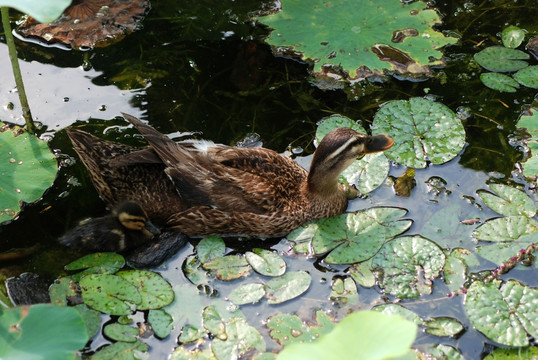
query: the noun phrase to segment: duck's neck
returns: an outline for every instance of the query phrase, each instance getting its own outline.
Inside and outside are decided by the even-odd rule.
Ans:
[[[314,166],[309,173],[308,177],[307,182],[308,191],[314,194],[326,197],[342,191],[339,183],[338,182],[338,178],[340,173],[330,172],[325,172],[321,170]]]

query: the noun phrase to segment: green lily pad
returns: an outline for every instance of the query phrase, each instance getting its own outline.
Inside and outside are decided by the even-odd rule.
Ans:
[[[529,156],[523,164],[523,174],[528,177],[534,178],[538,177],[538,108],[529,107],[522,112],[518,121],[517,126],[519,127],[526,128],[526,131],[531,135],[530,139],[526,140],[527,145],[530,151]]]
[[[319,310],[316,313],[316,324],[307,323],[301,319],[296,315],[281,313],[271,316],[268,320],[266,325],[270,330],[270,337],[283,346],[287,346],[293,343],[309,343],[317,340],[320,336],[328,333],[333,330],[334,326],[333,320],[323,311]]]
[[[430,294],[432,290],[432,280],[438,277],[443,267],[445,260],[445,256],[440,248],[434,243],[420,236],[408,236],[394,239],[386,243],[374,257],[372,265],[374,269],[378,269],[382,270],[382,275],[379,281],[381,287],[388,293],[401,298],[415,298],[422,294]]]
[[[173,318],[169,313],[162,309],[151,309],[148,314],[148,321],[152,328],[156,336],[162,339],[169,335],[173,328]]]
[[[208,271],[204,270],[201,263],[196,256],[190,254],[185,260],[183,267],[183,271],[185,275],[189,281],[196,285],[208,285],[210,282],[210,278],[208,275]]]
[[[376,282],[376,278],[371,269],[371,259],[352,265],[349,269],[349,273],[355,281],[355,282],[363,287],[369,288],[374,286]]]
[[[538,231],[530,234],[521,236],[515,241],[509,241],[497,242],[491,245],[481,246],[477,246],[477,253],[482,257],[494,263],[499,266],[501,265],[513,257],[518,255],[521,251],[526,249],[534,243],[538,243]]]
[[[372,208],[355,213],[343,214],[332,218],[316,220],[318,228],[312,239],[312,244],[315,254],[322,254],[331,251],[324,261],[329,263],[340,264],[350,264],[363,261],[372,257],[386,241],[407,230],[412,224],[412,220],[399,220],[400,217],[406,214],[406,209],[388,208]]]
[[[374,118],[372,130],[377,133],[386,133],[394,139],[394,146],[384,152],[387,157],[407,167],[420,168],[426,167],[428,161],[434,164],[442,164],[457,156],[465,144],[465,131],[461,122],[454,112],[444,105],[421,98],[412,98],[408,100],[400,100],[387,102],[380,107]]]
[[[445,282],[450,290],[454,292],[460,290],[464,285],[468,278],[467,270],[469,266],[477,266],[479,262],[476,256],[470,250],[459,248],[457,248],[452,250],[448,256],[447,256],[443,270],[443,275]]]
[[[461,333],[464,329],[463,325],[457,320],[453,318],[449,317],[438,317],[436,318],[430,319],[424,322],[425,327],[426,327],[425,331],[431,335],[447,337],[454,337]]]
[[[252,251],[245,252],[245,257],[247,261],[257,273],[267,276],[280,276],[285,273],[286,268],[286,264],[284,260],[277,254],[271,251],[257,248]]]
[[[202,316],[203,325],[206,330],[210,332],[214,336],[219,339],[226,340],[227,336],[226,331],[224,320],[222,319],[215,306],[210,305],[203,309]]]
[[[311,283],[311,277],[306,271],[297,271],[295,272],[289,272],[280,277],[273,278],[265,284],[265,289],[269,304],[278,304],[295,298],[307,291]]]
[[[95,253],[84,256],[68,264],[64,268],[69,271],[85,270],[81,272],[71,276],[75,281],[79,281],[84,276],[91,274],[114,274],[125,265],[125,261],[124,257],[118,254],[106,252],[108,253]]]
[[[506,217],[492,219],[477,227],[473,233],[473,237],[479,240],[486,241],[504,241],[517,240],[521,237],[538,231],[538,222],[526,216],[510,216]]]
[[[72,297],[77,295],[76,289],[76,285],[73,279],[69,277],[62,277],[54,282],[49,288],[49,294],[51,302],[56,305],[63,306],[67,305],[67,298]]]
[[[514,280],[510,280],[501,286],[499,280],[488,283],[478,282],[473,283],[467,292],[464,307],[467,316],[474,327],[490,339],[504,345],[521,347],[529,344],[527,336],[538,337],[538,289],[525,286]]]
[[[101,327],[101,314],[97,311],[90,308],[84,304],[79,304],[74,307],[80,314],[83,320],[86,327],[89,339],[97,334]]]
[[[199,329],[194,326],[189,325],[185,325],[182,329],[181,334],[179,338],[179,341],[184,344],[193,342],[198,340],[208,334],[205,330]],[[191,358],[186,358],[189,359]]]
[[[398,304],[386,304],[378,305],[372,308],[372,311],[377,311],[389,315],[399,315],[404,318],[412,322],[417,325],[422,325],[424,322],[420,316],[414,312]]]
[[[255,351],[262,352],[266,350],[266,345],[260,333],[253,327],[248,324],[244,318],[238,318],[237,317],[229,320],[226,324],[226,339],[215,338],[212,342],[211,347],[214,355],[219,359],[237,359],[242,358],[246,353]]]
[[[266,41],[277,49],[284,47],[300,53],[303,59],[309,59],[314,62],[314,72],[323,73],[327,67],[344,69],[351,80],[381,73],[385,70],[397,70],[403,73],[428,73],[428,66],[442,65],[440,47],[457,42],[455,38],[446,37],[433,29],[434,25],[442,22],[434,9],[427,9],[423,2],[416,2],[404,5],[390,0],[364,1],[342,1],[336,6],[325,0],[315,0],[304,3],[300,2],[282,0],[282,12],[258,18],[260,22],[274,29]]]
[[[140,304],[142,299],[136,287],[127,281],[116,275],[104,274],[92,274],[84,277],[80,280],[79,284],[81,288],[83,299],[86,304],[96,310],[112,315],[129,315],[135,310],[136,304]]]
[[[93,360],[107,360],[111,359],[120,360],[135,360],[140,359],[143,355],[139,353],[147,353],[149,346],[138,340],[133,343],[122,342],[118,342],[111,345],[106,346],[98,350],[91,358]]]
[[[466,360],[464,356],[457,350],[451,346],[446,345],[442,344],[437,344],[430,350],[427,352],[436,359],[459,360]]]
[[[174,293],[170,284],[159,274],[151,271],[141,270],[128,270],[118,272],[117,275],[136,287],[141,297],[141,301],[137,303],[137,310],[143,310],[156,309],[161,308],[171,303],[174,298]]]
[[[490,71],[501,72],[508,72],[520,70],[528,66],[528,63],[521,60],[526,60],[531,57],[525,52],[500,46],[493,46],[485,49],[474,55],[474,59],[483,67]]]
[[[533,360],[538,359],[538,346],[529,346],[531,347],[510,349],[504,348],[498,348],[482,359],[485,360],[514,360],[529,359]]]
[[[57,161],[45,142],[30,134],[20,127],[16,126],[12,128],[0,122],[0,195],[0,223],[14,218],[20,211],[22,202],[30,203],[40,199],[46,189],[51,186],[56,176],[58,169]]]
[[[16,9],[33,17],[41,23],[47,23],[51,22],[59,17],[67,7],[71,4],[71,0],[45,0],[37,2],[30,0],[0,0],[0,6],[7,6]]]
[[[359,311],[346,316],[341,322],[337,324],[331,332],[322,336],[316,341],[312,343],[295,343],[287,346],[279,353],[278,360],[305,359],[315,360],[330,359],[358,359],[365,360],[398,358],[409,354],[411,346],[416,336],[417,326],[413,323],[399,316],[384,314],[372,311]]]
[[[334,114],[327,117],[322,118],[318,124],[316,129],[315,140],[318,145],[322,140],[328,133],[336,128],[341,127],[347,127],[352,129],[362,134],[366,134],[366,130],[357,122],[347,117],[338,114]]]
[[[497,213],[507,216],[521,215],[529,217],[533,217],[536,213],[537,209],[533,199],[523,192],[513,187],[501,184],[490,184],[490,187],[498,196],[492,194],[483,190],[478,192],[479,196],[486,205]]]
[[[132,343],[137,341],[137,336],[140,334],[138,329],[128,325],[124,325],[116,323],[112,323],[105,326],[103,330],[104,334],[109,338],[115,341],[120,341],[125,342]]]
[[[237,305],[249,304],[250,303],[256,303],[264,297],[265,293],[265,289],[264,284],[256,283],[252,283],[248,284],[244,284],[239,287],[235,289],[230,293],[228,297],[230,301]]]
[[[223,239],[217,236],[210,236],[205,238],[200,241],[196,248],[197,257],[201,263],[205,263],[215,258],[221,257],[225,255],[225,244]]]
[[[203,263],[203,268],[210,271],[214,272],[217,278],[221,280],[231,280],[243,277],[248,276],[251,270],[251,268],[248,263],[245,257],[241,255],[229,255],[223,257],[215,258],[204,264]]]
[[[519,87],[519,83],[511,77],[507,75],[500,73],[488,72],[490,73],[483,73],[480,75],[480,79],[484,85],[492,89],[504,92],[514,93]]]
[[[515,26],[510,26],[502,30],[501,37],[504,46],[508,48],[516,48],[521,45],[525,37],[525,31]]]
[[[76,352],[84,347],[89,338],[83,321],[80,314],[74,307],[63,307],[47,304],[39,304],[29,307],[26,312],[20,307],[10,309],[6,308],[0,308],[0,359],[48,359],[69,360],[73,359]]]
[[[357,287],[355,283],[351,277],[347,277],[343,278],[337,277],[334,281],[332,285],[331,292],[329,297],[331,301],[336,301],[342,304],[349,304],[358,303],[359,299],[358,291]]]
[[[534,65],[520,70],[513,75],[515,80],[520,83],[520,84],[530,88],[538,89],[538,65]]]

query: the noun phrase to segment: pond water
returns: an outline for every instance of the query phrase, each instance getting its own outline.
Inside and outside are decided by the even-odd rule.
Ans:
[[[445,22],[438,29],[460,36],[459,43],[445,49],[447,67],[433,70],[433,78],[425,81],[407,81],[390,77],[382,81],[368,81],[338,90],[321,90],[312,84],[307,63],[274,55],[263,40],[269,31],[249,18],[272,7],[272,1],[156,1],[140,28],[117,44],[84,52],[42,46],[34,42],[17,41],[20,63],[33,116],[43,126],[41,132],[57,155],[60,163],[59,177],[39,202],[26,205],[16,220],[0,226],[0,252],[39,245],[38,250],[27,257],[0,264],[5,277],[28,271],[38,273],[51,282],[64,272],[62,267],[77,256],[56,244],[57,238],[83,218],[100,216],[106,212],[106,206],[99,198],[63,129],[74,124],[100,137],[137,145],[143,144],[136,132],[119,116],[122,111],[144,119],[161,132],[173,136],[183,132],[194,132],[200,137],[227,144],[234,144],[253,133],[258,134],[264,146],[281,152],[298,148],[304,149],[303,155],[312,154],[316,123],[330,114],[341,114],[359,121],[367,129],[379,105],[387,101],[425,95],[448,106],[462,117],[466,132],[466,146],[459,156],[446,164],[417,170],[415,187],[409,198],[396,196],[390,184],[383,185],[365,199],[351,200],[348,212],[376,206],[395,206],[409,210],[405,218],[414,220],[406,235],[422,233],[432,215],[449,206],[460,208],[462,218],[476,209],[482,221],[499,215],[485,207],[480,209],[471,203],[478,200],[477,189],[486,189],[489,182],[518,184],[530,194],[534,190],[517,170],[516,164],[524,155],[515,125],[523,108],[536,102],[536,90],[522,87],[514,94],[502,93],[486,88],[479,79],[481,69],[471,57],[483,47],[499,43],[499,33],[506,25],[516,25],[536,35],[538,31],[535,1],[459,1],[435,2]],[[249,323],[264,334],[269,351],[280,349],[263,325],[267,318],[277,313],[299,314],[303,319],[312,319],[315,309],[326,309],[339,319],[348,311],[347,307],[329,300],[330,284],[338,277],[345,277],[347,266],[330,265],[321,260],[291,254],[286,239],[227,241],[228,247],[242,253],[256,247],[272,249],[283,255],[289,270],[307,270],[312,277],[312,286],[301,297],[277,306],[261,303],[240,307]],[[463,314],[462,297],[447,297],[448,289],[441,279],[434,282],[433,294],[403,301],[404,305],[424,317],[451,316],[465,323],[466,331],[459,338],[437,337],[421,333],[414,344],[419,347],[440,343],[454,346],[468,359],[476,359],[497,345],[474,329]],[[5,40],[0,36],[0,121],[24,125],[12,75]],[[182,286],[190,284],[181,270],[185,259],[194,252],[195,241],[184,248],[163,267],[155,269],[174,285]],[[377,304],[395,299],[378,289],[359,287],[359,302],[352,309],[368,309]],[[150,346],[151,359],[165,358],[177,344],[178,329],[165,339],[144,339]],[[530,286],[538,286],[537,269],[518,268],[506,275]],[[211,285],[222,300],[241,283],[242,279],[229,282],[215,280]],[[428,190],[427,180],[438,176],[447,182],[439,195]],[[466,238],[454,239],[459,247],[474,247],[469,228]],[[390,177],[398,177],[405,171],[405,167],[392,164]],[[101,334],[91,344],[92,350],[108,342]],[[450,236],[457,232],[440,226],[438,230]],[[253,274],[247,280],[252,283],[264,277]],[[485,262],[480,266],[492,270],[495,265]]]

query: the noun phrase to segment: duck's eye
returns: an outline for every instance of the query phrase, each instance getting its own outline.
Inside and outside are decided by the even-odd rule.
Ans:
[[[145,225],[146,219],[140,216],[137,216],[126,213],[120,213],[119,215],[119,219],[122,225],[123,226],[128,229],[133,230],[140,230],[144,229]]]

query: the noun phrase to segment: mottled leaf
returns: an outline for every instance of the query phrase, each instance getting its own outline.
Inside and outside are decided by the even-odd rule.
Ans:
[[[467,270],[469,266],[475,266],[479,263],[474,253],[466,249],[456,248],[451,251],[447,257],[445,263],[443,270],[444,279],[450,291],[456,291],[462,288],[466,280],[468,279]]]
[[[124,325],[116,323],[112,323],[105,326],[103,330],[104,334],[109,338],[115,341],[119,341],[132,343],[137,341],[137,337],[139,333],[138,329],[128,325]]]
[[[454,337],[464,331],[464,327],[457,319],[449,317],[439,317],[431,319],[425,321],[424,324],[426,328],[425,331],[431,335],[449,337]]]
[[[307,291],[310,286],[311,281],[311,277],[306,271],[297,271],[295,272],[289,272],[280,277],[273,278],[265,284],[265,289],[268,299],[268,304],[278,304],[295,298]]]
[[[508,72],[520,70],[528,66],[527,62],[521,60],[529,60],[529,55],[525,52],[500,46],[493,46],[485,49],[474,55],[474,59],[483,67],[490,71],[501,72]]]
[[[225,252],[225,244],[223,239],[219,237],[215,236],[210,236],[201,240],[196,247],[197,258],[201,263],[205,263],[215,258],[224,256]]]
[[[538,65],[534,65],[520,70],[513,75],[515,80],[521,84],[529,88],[538,89]]]
[[[516,240],[521,237],[538,231],[538,222],[526,216],[519,216],[509,216],[501,218],[490,219],[483,224],[477,227],[473,233],[473,235],[477,240],[488,241],[505,241]]]
[[[506,216],[521,215],[532,217],[536,214],[536,206],[533,200],[525,193],[513,187],[501,184],[490,184],[490,188],[499,196],[497,196],[485,191],[478,191],[478,195],[487,206],[498,213]]]
[[[136,304],[140,304],[142,299],[136,287],[127,281],[116,275],[102,274],[92,274],[82,278],[79,283],[81,289],[84,302],[89,306],[99,311],[112,315],[129,315],[135,310]]]
[[[286,268],[286,264],[284,260],[279,255],[274,252],[263,249],[256,248],[251,251],[245,252],[245,257],[247,261],[252,267],[255,271],[262,275],[269,276],[279,276],[285,273]]]
[[[248,324],[244,318],[233,318],[226,323],[226,329],[227,339],[223,339],[217,338],[213,340],[211,346],[213,352],[218,359],[240,359],[246,352],[256,350],[262,353],[266,348],[266,344],[258,330]]]
[[[351,277],[347,277],[343,278],[338,277],[334,279],[332,286],[331,291],[329,298],[333,301],[336,301],[342,304],[349,304],[358,303],[359,299],[358,291],[357,287],[355,283]]]
[[[332,320],[324,311],[316,311],[316,324],[307,323],[302,320],[296,315],[282,313],[274,315],[269,318],[266,326],[270,329],[270,337],[282,345],[286,346],[293,343],[309,343],[315,341],[322,335],[329,333],[334,327]]]
[[[215,273],[217,278],[221,280],[231,280],[246,276],[250,273],[251,268],[248,263],[244,256],[238,255],[230,255],[222,257],[215,258],[204,264],[203,265],[204,269],[210,270]]]
[[[519,87],[519,83],[511,77],[507,75],[500,73],[488,72],[490,73],[483,73],[480,75],[480,79],[484,85],[492,89],[504,92],[512,93],[516,91]]]
[[[257,283],[251,283],[249,284],[244,284],[237,288],[232,291],[228,297],[230,301],[237,305],[249,304],[250,303],[255,303],[262,299],[265,294],[265,288],[263,284]]]
[[[142,310],[157,309],[165,306],[171,303],[174,298],[174,293],[170,284],[159,274],[151,271],[141,270],[130,270],[126,271],[121,271],[116,274],[136,287],[141,297],[141,301],[137,305],[137,310]]]
[[[173,328],[173,318],[169,313],[162,309],[153,309],[148,311],[148,321],[152,328],[156,336],[162,339],[169,335]]]
[[[521,45],[525,37],[525,31],[515,26],[509,26],[503,30],[501,34],[501,38],[504,46],[508,48],[516,48]]]
[[[132,343],[122,342],[118,342],[104,347],[99,349],[96,353],[92,355],[91,360],[107,360],[111,359],[118,360],[135,360],[140,359],[140,352],[145,353],[148,351],[148,346],[141,341],[137,340],[136,342]]]

